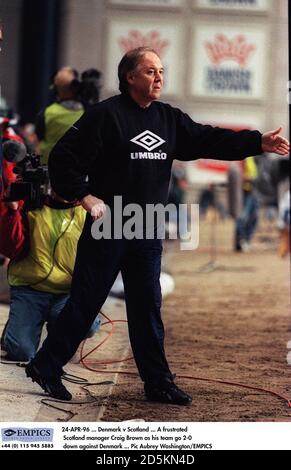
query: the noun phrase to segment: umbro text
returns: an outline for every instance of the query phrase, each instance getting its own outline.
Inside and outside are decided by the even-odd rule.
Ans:
[[[131,155],[131,159],[143,159],[166,160],[167,156],[167,154],[162,152],[131,152],[130,157]]]

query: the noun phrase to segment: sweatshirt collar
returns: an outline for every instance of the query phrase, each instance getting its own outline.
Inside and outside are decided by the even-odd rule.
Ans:
[[[147,111],[150,109],[151,109],[153,102],[147,107],[145,107],[145,108],[141,106],[127,93],[122,93],[121,96],[124,101],[131,107],[137,109],[141,111]]]

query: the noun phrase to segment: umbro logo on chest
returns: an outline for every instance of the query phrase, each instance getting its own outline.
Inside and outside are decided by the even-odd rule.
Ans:
[[[167,154],[164,152],[158,151],[160,152],[151,152],[159,146],[165,143],[165,140],[148,130],[146,130],[138,135],[132,139],[130,141],[136,144],[141,147],[145,148],[149,152],[132,152],[130,155],[132,159],[147,159],[164,160],[167,158]]]
[[[153,150],[164,143],[165,143],[165,140],[164,140],[152,132],[148,130],[146,130],[132,139],[130,141],[144,148],[149,151]]]

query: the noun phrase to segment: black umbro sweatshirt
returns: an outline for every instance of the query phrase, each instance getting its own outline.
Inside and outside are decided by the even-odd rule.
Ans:
[[[55,145],[49,157],[49,172],[53,190],[67,200],[80,199],[89,194],[95,195],[111,207],[115,195],[122,195],[124,203],[137,203],[143,206],[149,204],[166,203],[173,158],[185,161],[206,158],[225,160],[239,160],[262,152],[260,132],[245,130],[237,132],[230,130],[196,123],[186,114],[168,104],[153,101],[148,108],[141,108],[129,95],[121,94],[108,99],[95,105],[78,120]]]

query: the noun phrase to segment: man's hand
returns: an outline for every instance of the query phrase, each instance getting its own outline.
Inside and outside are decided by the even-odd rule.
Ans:
[[[105,215],[106,211],[106,207],[104,201],[95,197],[96,196],[88,195],[81,200],[81,204],[84,209],[91,214],[92,217],[94,221],[99,219],[103,217]]]
[[[279,135],[282,130],[282,127],[279,127],[278,129],[264,133],[262,136],[262,148],[264,152],[268,152],[275,153],[280,155],[284,155],[288,154],[290,150],[290,146],[289,141],[285,138]]]
[[[17,201],[13,201],[9,202],[4,202],[4,203],[6,207],[15,211],[18,210],[19,204]]]

